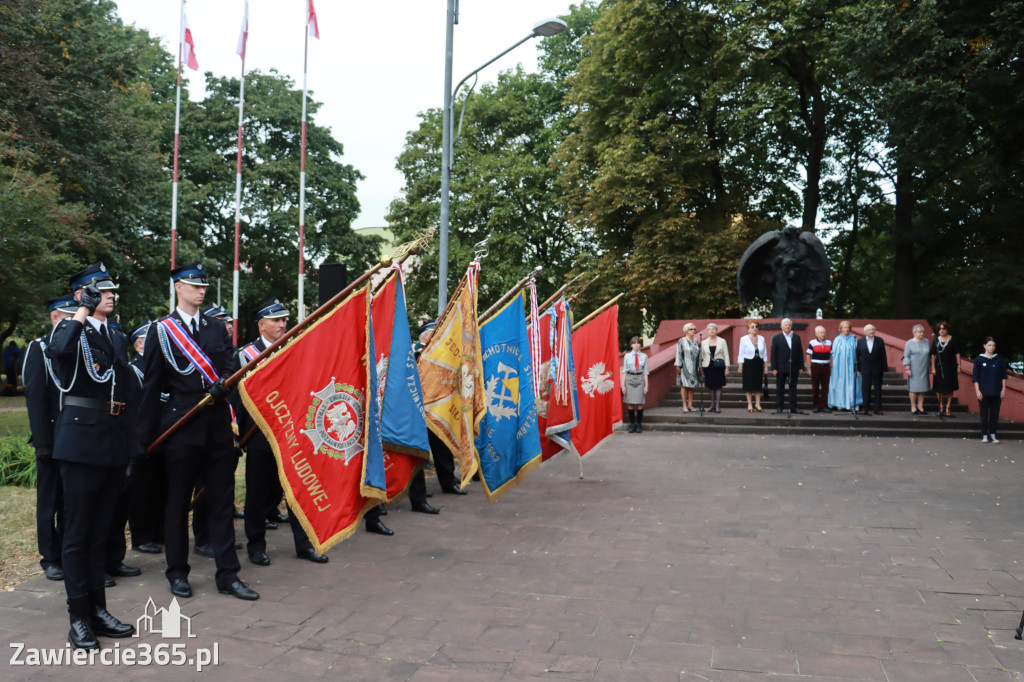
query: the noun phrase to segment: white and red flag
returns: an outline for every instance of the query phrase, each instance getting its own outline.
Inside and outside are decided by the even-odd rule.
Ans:
[[[319,33],[317,17],[314,5],[313,0],[308,0],[307,18],[308,28],[308,35],[317,39],[319,39]]]
[[[184,19],[184,39],[182,47],[183,52],[182,59],[183,63],[193,70],[198,70],[199,67],[195,52],[194,39],[186,17]]]
[[[244,16],[236,48],[236,52],[241,58],[244,61],[249,28],[248,27],[248,3],[246,2],[244,10]]]

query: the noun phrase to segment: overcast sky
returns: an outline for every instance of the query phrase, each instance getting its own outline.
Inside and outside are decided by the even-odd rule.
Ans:
[[[446,0],[383,0],[365,1],[315,0],[321,40],[309,39],[308,85],[315,98],[324,104],[314,121],[329,128],[344,147],[344,158],[367,178],[357,185],[361,211],[353,227],[384,226],[388,203],[400,194],[404,180],[394,167],[407,133],[418,126],[417,113],[443,104]],[[453,52],[453,85],[474,69],[530,33],[535,22],[569,13],[570,0],[461,0]],[[265,72],[272,68],[293,78],[301,89],[306,0],[250,0],[246,69]],[[185,70],[192,100],[202,99],[205,71],[221,76],[240,76],[241,63],[235,52],[245,0],[205,0],[186,4],[186,13],[194,39],[200,72]],[[122,21],[145,29],[158,38],[172,54],[177,54],[180,6],[178,0],[116,0]],[[482,72],[481,82],[493,81],[499,72],[520,63],[529,71],[536,71],[537,39],[524,44]]]

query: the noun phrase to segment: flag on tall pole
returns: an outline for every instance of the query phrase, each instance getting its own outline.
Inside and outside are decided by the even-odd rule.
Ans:
[[[486,412],[480,424],[479,434],[475,442],[484,491],[489,502],[493,502],[517,486],[521,480],[541,464],[541,445],[537,425],[537,406],[535,400],[529,336],[524,315],[525,292],[520,291],[512,300],[480,325],[480,341],[482,352]]]
[[[176,266],[177,208],[180,128],[181,80],[183,64],[194,70],[198,70],[198,63],[195,53],[194,40],[185,15],[185,0],[181,0],[180,7],[180,21],[176,92],[175,124],[174,132],[172,186],[171,241],[170,268],[172,271]],[[173,280],[169,279],[169,310],[173,311],[175,305]]]
[[[300,322],[305,316],[304,293],[305,272],[304,267],[305,192],[306,176],[306,139],[307,117],[308,67],[308,43],[309,37],[320,39],[317,16],[314,7],[313,0],[307,0],[306,17],[307,30],[305,31],[304,42],[303,96],[302,103],[300,169],[299,228],[298,251],[299,258],[298,273],[298,318]]]
[[[572,430],[578,425],[580,417],[572,339],[572,319],[570,304],[562,297],[542,318],[541,331],[545,328],[544,317],[548,318],[548,332],[546,336],[550,350],[550,362],[548,371],[550,376],[550,388],[548,394],[546,419],[544,423],[543,459],[547,460],[560,452],[572,450]]]
[[[232,314],[234,320],[239,320],[239,297],[240,239],[240,221],[242,178],[243,128],[243,119],[245,84],[245,58],[248,33],[248,0],[244,4],[243,20],[235,52],[241,57],[241,68],[237,138],[235,206],[234,252],[233,275]],[[232,343],[237,346],[238,340],[238,329],[240,325],[237,323],[232,326]]]

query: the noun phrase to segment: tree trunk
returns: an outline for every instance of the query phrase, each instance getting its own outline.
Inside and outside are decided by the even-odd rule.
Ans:
[[[852,226],[849,241],[845,252],[838,292],[836,298],[836,307],[834,314],[841,317],[845,317],[846,315],[844,308],[847,298],[849,276],[852,263],[853,252],[855,248],[858,234],[859,224],[859,214],[855,203],[852,218]]]
[[[916,200],[913,174],[899,163],[897,169],[894,232],[894,287],[893,294],[895,318],[906,319],[913,317],[914,312],[913,297],[915,278],[914,245],[912,231],[912,221],[914,205]]]
[[[804,231],[814,232],[816,228],[816,220],[821,198],[820,188],[822,161],[824,155],[827,135],[826,128],[826,108],[823,98],[820,85],[812,79],[808,84],[808,88],[812,90],[811,107],[808,123],[808,133],[809,139],[806,170],[807,174],[807,182],[804,193],[804,205],[802,227]]]

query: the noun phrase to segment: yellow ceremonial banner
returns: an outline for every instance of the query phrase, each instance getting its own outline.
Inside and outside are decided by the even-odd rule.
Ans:
[[[472,265],[469,272],[464,276],[423,351],[418,363],[422,387],[427,426],[449,448],[460,464],[462,488],[470,481],[478,467],[474,444],[485,409],[485,404],[481,379],[483,372],[477,317],[476,268]]]

